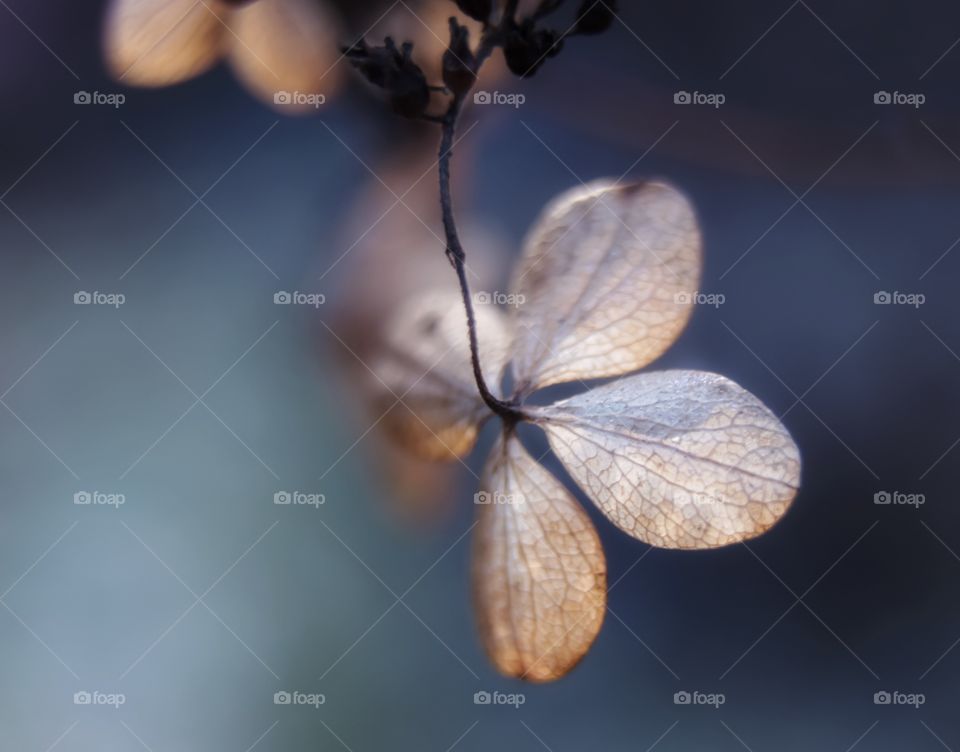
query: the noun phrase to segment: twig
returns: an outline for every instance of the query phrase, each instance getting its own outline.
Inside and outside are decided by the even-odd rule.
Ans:
[[[475,85],[480,70],[495,48],[503,47],[508,69],[522,77],[533,75],[546,58],[556,55],[565,36],[575,33],[595,34],[605,30],[613,21],[615,10],[606,4],[583,0],[575,27],[561,35],[554,30],[537,28],[534,22],[560,8],[565,0],[541,0],[534,14],[517,22],[518,0],[506,0],[496,23],[489,23],[493,5],[492,0],[455,0],[470,17],[483,22],[483,32],[475,51],[470,52],[468,31],[453,16],[449,19],[451,39],[443,58],[443,85],[429,85],[421,68],[411,60],[412,42],[405,42],[399,49],[392,38],[386,36],[383,46],[371,47],[362,38],[342,51],[370,83],[389,92],[392,109],[402,116],[439,124],[442,132],[438,157],[440,198],[447,256],[456,272],[467,319],[472,368],[479,393],[485,404],[511,428],[518,422],[530,418],[521,408],[519,398],[504,400],[495,395],[486,382],[480,363],[476,318],[466,272],[465,253],[457,231],[450,185],[451,159],[457,124],[463,105]],[[450,95],[446,111],[440,114],[427,113],[431,92],[442,91]]]
[[[439,120],[442,127],[438,164],[440,200],[446,243],[446,255],[456,271],[467,319],[473,373],[481,397],[486,405],[510,426],[527,416],[515,403],[502,400],[495,396],[488,387],[480,365],[479,347],[475,314],[465,267],[466,255],[459,237],[454,214],[450,183],[450,167],[457,124],[463,105],[472,87],[456,94],[451,100],[446,112]],[[478,74],[483,62],[487,59],[499,42],[503,20],[500,26],[490,28],[484,33],[476,53],[476,69]],[[511,17],[504,13],[504,19]]]

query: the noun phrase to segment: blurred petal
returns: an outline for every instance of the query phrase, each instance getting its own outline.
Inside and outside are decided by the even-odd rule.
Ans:
[[[342,213],[341,225],[335,237],[318,247],[316,275],[328,285],[330,306],[336,311],[336,331],[362,360],[369,361],[382,338],[383,322],[415,294],[440,288],[455,294],[458,289],[456,276],[445,256],[436,182],[436,146],[432,138],[427,142],[403,143],[389,161],[373,164],[376,176],[367,180]],[[470,160],[468,144],[458,151],[458,157]],[[350,366],[360,365],[352,355],[344,353]],[[362,379],[354,379],[355,384],[366,386]],[[485,262],[486,256],[481,254],[476,263]],[[497,248],[499,262],[504,254]]]
[[[666,184],[652,182],[619,186],[610,181],[598,181],[564,193],[548,205],[528,237],[512,288],[522,302],[516,309],[514,371],[520,393],[525,393],[550,384],[618,375],[641,368],[659,356],[674,342],[691,314],[690,298],[697,288],[701,265],[701,239],[692,207],[683,195]]]
[[[514,435],[497,441],[482,477],[479,513],[473,556],[473,590],[484,647],[499,670],[506,675],[533,681],[553,681],[569,672],[589,649],[601,627],[606,607],[606,562],[596,530],[584,510],[554,476],[532,459]]]
[[[797,493],[800,470],[799,451],[785,427],[758,399],[727,378],[706,372],[677,370],[634,375],[539,410],[537,422],[545,429],[552,449],[574,479],[614,524],[638,539],[659,547],[695,549],[720,546],[759,536],[781,518]]]
[[[355,420],[354,436],[358,437],[383,415],[383,386],[371,376],[364,363],[373,363],[383,350],[384,324],[404,302],[425,291],[438,289],[457,295],[457,278],[444,254],[436,184],[436,145],[432,137],[403,143],[389,159],[374,163],[378,178],[371,178],[342,211],[341,225],[333,238],[324,240],[314,255],[315,266],[308,275],[321,279],[328,298],[321,317],[317,315],[316,339],[337,366],[338,392]],[[396,442],[381,422],[357,448],[368,456],[368,466],[382,478],[384,503],[398,517],[411,525],[435,527],[446,522],[459,505],[456,491],[463,469],[460,465],[418,459]],[[462,218],[464,242],[469,251],[471,274],[478,290],[497,289],[490,281],[495,271],[504,267],[507,243],[492,231],[490,222],[471,221],[471,212],[464,210]],[[461,167],[469,166],[474,156],[469,138],[457,147]],[[455,186],[459,196],[469,194],[469,185]],[[403,196],[403,204],[398,204],[396,196]]]
[[[211,68],[220,57],[223,47],[222,43],[226,30],[224,23],[230,12],[229,6],[219,0],[208,0],[205,4],[194,0],[111,0],[106,13],[104,51],[107,66],[112,76],[122,83],[133,86],[156,87],[171,85],[191,78]]]
[[[449,522],[455,510],[459,507],[462,469],[460,465],[423,460],[410,454],[382,432],[373,437],[376,461],[368,464],[382,484],[387,510],[398,523],[415,532],[432,531]]]
[[[465,312],[459,294],[432,292],[415,296],[396,313],[388,323],[382,352],[373,364],[377,409],[385,412],[383,423],[402,444],[423,458],[448,461],[467,454],[474,444],[481,425],[492,414],[479,395],[472,370]],[[484,376],[491,390],[497,391],[505,365],[508,342],[504,315],[494,306],[479,306],[475,313]]]
[[[329,97],[336,91],[342,71],[338,63],[341,32],[339,20],[327,5],[316,0],[260,0],[236,10],[230,19],[229,60],[239,79],[262,101],[288,114],[316,111],[318,96]]]

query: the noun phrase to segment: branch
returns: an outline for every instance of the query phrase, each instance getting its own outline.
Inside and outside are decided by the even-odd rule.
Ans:
[[[438,161],[438,168],[441,210],[446,242],[446,254],[457,274],[461,295],[466,313],[473,374],[481,397],[486,405],[510,426],[526,417],[516,404],[499,399],[490,390],[481,369],[476,321],[465,265],[466,255],[459,237],[454,214],[450,183],[450,167],[457,124],[462,107],[472,87],[454,95],[446,112],[440,119],[442,130]],[[478,74],[483,63],[495,48],[500,36],[500,27],[494,27],[484,33],[476,54],[476,69]]]
[[[458,6],[473,19],[483,22],[483,33],[475,51],[470,51],[468,30],[453,17],[449,19],[451,38],[443,59],[443,86],[429,85],[422,70],[411,58],[413,42],[406,42],[398,49],[393,39],[387,36],[382,46],[370,47],[363,39],[342,48],[343,53],[371,84],[388,91],[393,111],[406,117],[441,124],[442,133],[438,157],[440,198],[447,256],[456,272],[467,319],[472,368],[479,393],[485,404],[510,427],[527,417],[516,398],[506,401],[496,397],[487,384],[481,368],[475,312],[466,273],[465,253],[457,231],[450,185],[451,159],[457,124],[463,105],[476,83],[480,69],[496,47],[503,47],[507,67],[521,78],[533,75],[543,62],[559,52],[564,37],[573,33],[596,34],[608,28],[615,17],[616,0],[583,0],[574,29],[562,35],[551,29],[536,28],[536,21],[558,9],[566,0],[540,0],[535,13],[519,22],[516,17],[520,0],[505,0],[497,22],[491,25],[492,0],[477,0],[478,4],[456,0]],[[431,91],[444,91],[451,95],[447,109],[443,114],[427,113]]]

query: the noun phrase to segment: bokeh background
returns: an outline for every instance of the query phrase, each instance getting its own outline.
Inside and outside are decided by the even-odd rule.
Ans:
[[[783,523],[750,545],[697,553],[649,550],[596,516],[611,570],[610,614],[593,650],[570,676],[550,686],[528,686],[497,677],[479,648],[470,612],[468,572],[474,477],[462,466],[443,476],[397,466],[361,406],[349,350],[407,287],[451,273],[435,240],[413,241],[396,228],[421,224],[401,205],[373,235],[360,236],[396,199],[374,174],[401,196],[431,165],[435,132],[396,121],[372,95],[348,79],[314,115],[292,119],[259,104],[222,67],[188,84],[151,92],[112,83],[102,65],[100,0],[0,1],[0,406],[0,747],[12,750],[553,750],[960,750],[956,705],[960,667],[959,401],[960,156],[960,11],[940,2],[625,3],[621,22],[603,38],[575,39],[531,81],[487,75],[479,88],[525,95],[523,106],[468,107],[454,167],[462,221],[474,228],[476,264],[500,291],[527,226],[555,193],[599,176],[663,176],[687,192],[700,213],[706,241],[704,292],[724,295],[722,306],[700,306],[678,344],[654,367],[703,368],[729,375],[782,415],[804,454],[803,488]],[[350,3],[346,28],[355,36],[382,12],[423,12],[411,4]],[[726,697],[722,708],[677,706],[673,693],[694,690]],[[474,705],[474,692],[523,692],[520,708]],[[323,693],[320,708],[274,705],[275,691]],[[325,294],[320,308],[274,305],[280,290]],[[78,90],[126,94],[120,108],[74,104]],[[122,307],[74,305],[77,291],[122,293]],[[74,705],[80,691],[124,694],[121,708]],[[877,691],[923,693],[921,707],[875,705]],[[275,492],[323,493],[323,506],[276,506]],[[123,493],[121,507],[74,505],[75,493]],[[721,107],[674,104],[678,91],[724,94]],[[875,104],[877,91],[925,95],[920,106]],[[921,306],[874,304],[881,291],[925,295]],[[921,506],[874,504],[882,491],[924,495]],[[439,497],[411,515],[396,499],[402,475],[407,498]],[[432,172],[406,202],[429,213]],[[479,473],[483,446],[467,462]]]

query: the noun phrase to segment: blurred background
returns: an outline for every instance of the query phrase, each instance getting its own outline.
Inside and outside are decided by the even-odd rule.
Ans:
[[[0,747],[13,750],[522,750],[960,750],[956,703],[960,664],[960,529],[956,495],[960,452],[960,305],[957,301],[960,179],[960,10],[939,2],[630,3],[604,37],[574,39],[530,81],[514,79],[492,60],[477,88],[525,97],[522,105],[469,105],[454,163],[456,196],[479,289],[502,290],[525,231],[552,195],[598,176],[662,177],[684,189],[698,209],[705,237],[704,290],[723,303],[699,306],[679,342],[656,365],[723,372],[763,399],[793,432],[804,459],[803,487],[786,519],[748,546],[695,553],[649,549],[594,514],[610,566],[610,611],[596,644],[576,671],[552,686],[525,685],[498,677],[480,649],[471,614],[468,575],[472,495],[492,426],[467,464],[442,471],[406,462],[385,445],[356,385],[371,335],[398,299],[452,276],[435,235],[435,128],[399,121],[353,77],[331,48],[323,104],[298,117],[261,103],[223,65],[176,87],[150,90],[119,83],[106,73],[101,0],[1,0],[0,7],[0,338]],[[438,51],[452,2],[325,5],[336,39],[394,30]],[[523,693],[521,707],[475,705],[475,692]],[[683,691],[724,695],[722,707],[674,704]],[[275,704],[275,692],[322,694],[319,707]],[[322,494],[323,504],[277,505],[276,493]],[[877,704],[877,692],[923,695],[913,704]],[[313,294],[316,305],[274,303],[280,292]]]

